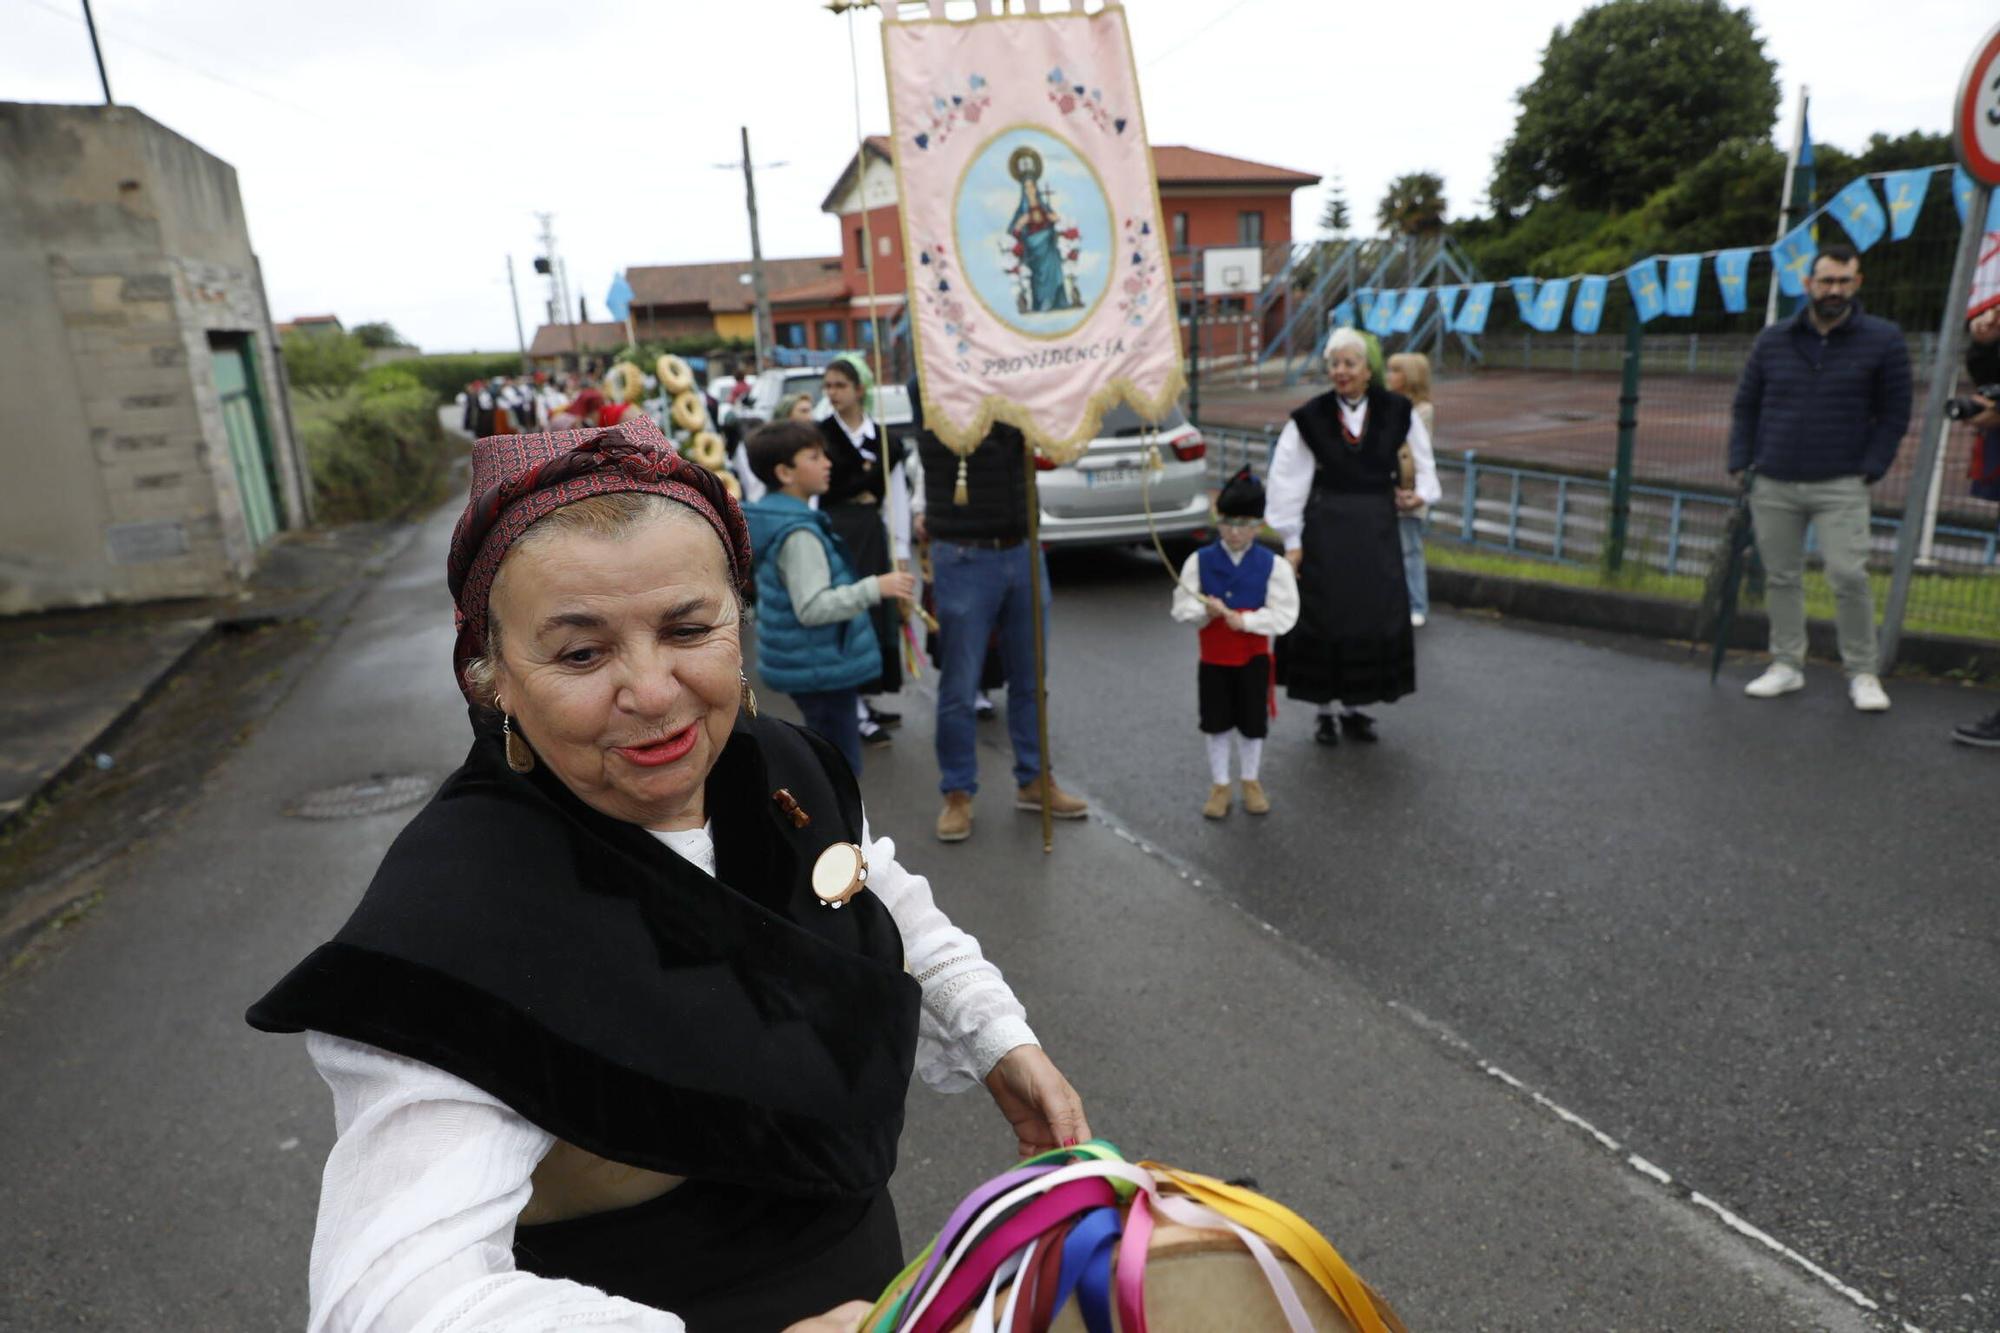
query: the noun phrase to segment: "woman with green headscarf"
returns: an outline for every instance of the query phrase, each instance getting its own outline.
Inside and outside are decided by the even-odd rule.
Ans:
[[[845,353],[825,367],[824,388],[831,412],[819,425],[832,468],[831,485],[819,503],[847,548],[857,578],[890,572],[910,556],[910,531],[902,452],[874,417],[874,381],[863,356]],[[885,600],[871,612],[883,660],[883,675],[874,685],[863,685],[862,740],[871,746],[889,743],[888,727],[900,721],[900,715],[879,710],[866,700],[870,696],[900,691],[901,684],[901,607]]]

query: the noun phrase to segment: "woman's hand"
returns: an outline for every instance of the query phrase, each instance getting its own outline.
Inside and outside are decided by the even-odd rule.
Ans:
[[[1395,492],[1395,503],[1399,512],[1410,512],[1423,507],[1423,501],[1414,489],[1407,489],[1398,487]]]
[[[1010,1050],[984,1079],[989,1092],[1017,1135],[1019,1153],[1022,1158],[1083,1141],[1092,1137],[1079,1096],[1038,1045],[1021,1045]]]
[[[873,1307],[870,1303],[856,1300],[846,1303],[826,1313],[790,1325],[783,1333],[853,1333],[860,1328],[862,1321]]]

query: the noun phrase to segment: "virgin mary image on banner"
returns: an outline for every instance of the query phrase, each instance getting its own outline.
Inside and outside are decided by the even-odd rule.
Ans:
[[[1066,227],[1055,208],[1054,191],[1043,185],[1044,161],[1033,147],[1016,148],[1009,161],[1009,173],[1020,185],[1019,202],[1006,230],[1012,239],[1011,254],[1019,263],[1010,271],[1017,279],[1017,308],[1020,313],[1056,311],[1077,308],[1083,304],[1070,268],[1076,261],[1081,232],[1075,227]]]

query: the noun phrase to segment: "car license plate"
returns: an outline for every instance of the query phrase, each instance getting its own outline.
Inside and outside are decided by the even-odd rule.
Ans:
[[[1143,476],[1143,468],[1129,466],[1117,466],[1106,468],[1090,469],[1083,472],[1087,487],[1093,489],[1097,488],[1136,485]]]

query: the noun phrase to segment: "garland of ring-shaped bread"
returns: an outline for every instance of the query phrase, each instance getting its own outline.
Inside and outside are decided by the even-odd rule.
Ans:
[[[684,359],[672,354],[662,354],[656,362],[656,374],[663,392],[669,396],[677,396],[694,388],[694,377],[692,369]]]
[[[629,404],[638,403],[644,396],[644,375],[637,365],[621,361],[615,363],[606,371],[603,382],[603,393],[614,402]]]

